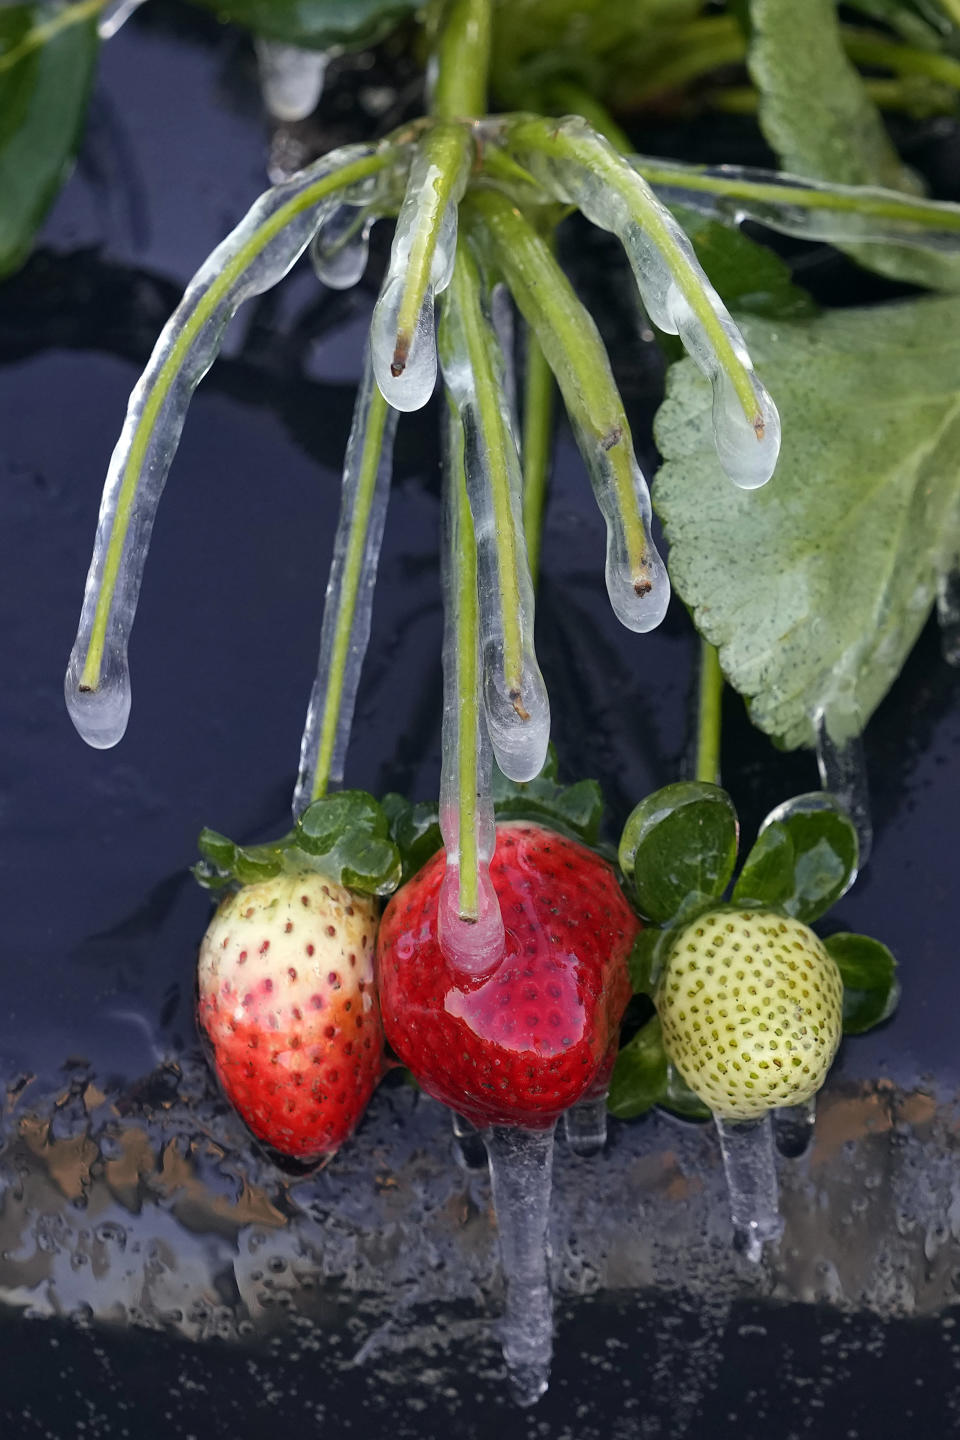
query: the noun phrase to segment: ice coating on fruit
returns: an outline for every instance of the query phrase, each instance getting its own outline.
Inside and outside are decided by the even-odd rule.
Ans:
[[[515,1400],[522,1406],[533,1405],[547,1389],[553,1348],[553,1307],[549,1269],[549,1224],[554,1138],[554,1128],[536,1131],[494,1125],[486,1137],[492,1191],[505,1291],[505,1306],[500,1331],[510,1387]]]
[[[444,383],[458,410],[463,436],[463,466],[477,552],[477,582],[483,697],[487,733],[501,771],[514,781],[527,782],[539,774],[545,761],[550,731],[549,701],[534,649],[534,595],[522,525],[522,475],[514,422],[508,407],[506,368],[498,339],[482,296],[479,272],[468,250],[457,255],[454,278],[444,298],[439,343]]]
[[[218,1077],[226,1094],[254,1134],[288,1155],[309,1159],[336,1151],[356,1125],[381,1075],[383,1037],[374,985],[373,960],[377,918],[375,901],[346,890],[318,874],[284,875],[243,888],[221,904],[202,942],[198,960],[198,1020],[211,1045]]]
[[[589,1092],[609,1054],[631,991],[625,963],[639,925],[609,864],[583,845],[535,825],[517,822],[499,825],[490,874],[501,905],[505,930],[504,955],[491,974],[471,977],[457,970],[442,953],[437,938],[437,916],[446,858],[439,853],[387,904],[378,940],[378,980],[386,1033],[392,1046],[426,1091],[481,1127],[497,1124],[544,1128]]]
[[[775,1107],[799,1104],[820,1089],[840,1042],[842,1027],[843,986],[837,966],[813,931],[800,922],[772,912],[720,908],[703,915],[682,931],[668,952],[656,999],[665,1049],[689,1086],[716,1114],[728,1119],[752,1119]]]
[[[375,383],[367,350],[344,463],[340,512],[324,606],[319,659],[301,743],[300,765],[293,801],[294,817],[301,813],[319,791],[342,781],[358,686],[370,633],[373,599],[389,494],[397,413],[385,403]]]
[[[228,323],[243,300],[272,288],[289,270],[309,243],[329,201],[310,202],[311,192],[336,172],[375,156],[376,147],[355,144],[333,152],[291,179],[264,193],[199,270],[161,334],[145,370],[130,397],[124,426],[108,469],[76,640],[70,657],[65,682],[66,705],[80,736],[99,749],[112,746],[122,738],[131,707],[127,651],[156,512],[179,441],[192,393],[217,356]]]
[[[444,606],[443,703],[439,820],[444,844],[445,872],[439,899],[438,936],[442,952],[458,972],[485,973],[501,958],[504,942],[503,920],[488,869],[496,841],[492,789],[492,756],[480,699],[480,664],[477,625],[477,559],[464,476],[464,436],[457,412],[449,403],[445,410],[444,477],[444,530],[442,576]]]
[[[427,403],[434,389],[437,372],[437,353],[434,329],[435,299],[450,283],[456,249],[458,225],[458,206],[468,179],[470,144],[467,132],[458,126],[461,141],[456,159],[437,163],[436,129],[422,141],[412,160],[405,195],[397,220],[388,269],[373,314],[370,335],[374,369],[378,385],[390,404],[402,412],[415,411]],[[427,267],[421,294],[415,283],[425,261]]]
[[[779,1240],[784,1227],[779,1207],[779,1194],[770,1115],[766,1114],[759,1118],[736,1120],[714,1117],[720,1143],[734,1230],[742,1237],[747,1258],[756,1264],[761,1259],[764,1246]]]
[[[264,104],[272,117],[283,122],[293,122],[305,119],[314,112],[322,94],[325,76],[330,57],[327,53],[256,36],[255,45]]]
[[[616,235],[624,247],[650,321],[667,333],[678,334],[688,353],[710,382],[713,390],[713,427],[718,457],[729,478],[742,489],[753,489],[765,483],[773,473],[780,449],[780,423],[776,408],[754,371],[741,333],[702,268],[685,233],[646,183],[616,151],[578,116],[555,121],[508,124],[507,135],[530,172],[557,198],[576,205],[595,225]],[[538,131],[548,124],[551,133],[569,143],[545,147]]]

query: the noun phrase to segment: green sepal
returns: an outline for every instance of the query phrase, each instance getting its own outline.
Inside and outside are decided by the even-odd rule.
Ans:
[[[236,844],[220,833],[205,827],[200,833],[197,844],[203,860],[216,870],[225,873],[232,871],[237,849]]]
[[[769,905],[804,923],[810,923],[821,916],[844,895],[857,876],[859,848],[855,826],[834,796],[818,791],[786,801],[768,815],[733,892],[733,902]]]
[[[888,948],[875,939],[853,933],[838,933],[824,940],[825,947],[837,965],[844,985],[843,1008],[843,1029],[846,1034],[860,1034],[882,1023],[892,1015],[898,1005],[900,994],[896,960]]]
[[[612,1072],[607,1104],[610,1112],[619,1119],[630,1119],[645,1112],[662,1101],[667,1089],[668,1062],[662,1041],[661,1021],[654,1015],[619,1052]]]
[[[533,780],[523,783],[508,780],[494,763],[492,788],[495,813],[498,820],[523,819],[542,822],[562,833],[596,848],[598,841],[603,810],[603,797],[598,781],[582,780],[566,787],[557,782],[558,761],[555,747],[551,744],[542,770]]]
[[[418,872],[422,867],[442,846],[438,808],[435,804],[428,802],[412,803],[399,793],[391,792],[383,797],[382,807],[388,819],[389,833],[400,854],[402,865],[402,877],[405,881]]]
[[[633,881],[640,913],[659,923],[671,920],[683,906],[720,898],[730,880],[737,859],[738,819],[730,797],[720,787],[703,782],[682,782],[659,789],[639,804],[627,819],[619,846],[619,861],[624,874]]]
[[[665,932],[655,927],[646,927],[638,932],[627,962],[633,993],[654,996],[662,964],[662,942]]]
[[[327,854],[348,830],[357,830],[369,835],[384,836],[388,834],[388,821],[379,803],[367,791],[345,790],[314,800],[297,820],[295,831],[297,844],[309,854]]]
[[[240,884],[251,884],[272,878],[283,871],[285,854],[291,847],[277,844],[254,847],[235,847],[235,856],[233,864],[233,873]]]
[[[712,1118],[712,1112],[709,1107],[689,1086],[673,1062],[668,1062],[666,1091],[659,1104],[672,1113],[684,1119],[696,1121],[704,1121]]]

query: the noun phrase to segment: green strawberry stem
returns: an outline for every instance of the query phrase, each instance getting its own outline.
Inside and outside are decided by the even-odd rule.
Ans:
[[[643,588],[649,574],[647,541],[635,493],[631,445],[616,442],[629,435],[629,425],[601,338],[593,320],[551,252],[549,245],[506,197],[492,190],[473,190],[462,206],[466,225],[474,229],[480,242],[492,248],[495,263],[503,274],[519,310],[537,338],[559,386],[572,425],[587,444],[604,451],[612,467],[615,499],[621,521],[629,566],[636,587]]]
[[[521,704],[524,685],[524,664],[518,548],[524,541],[515,529],[511,503],[511,482],[506,449],[516,445],[507,425],[502,406],[502,377],[496,354],[497,340],[483,311],[480,273],[468,246],[461,242],[457,248],[453,276],[444,304],[442,327],[451,329],[451,351],[455,332],[461,359],[467,360],[472,378],[471,389],[476,411],[477,443],[483,453],[483,468],[488,483],[493,514],[497,557],[497,591],[503,647],[502,665],[504,690]]]
[[[621,154],[631,154],[633,147],[630,139],[611,114],[605,104],[581,85],[571,80],[562,80],[550,85],[546,96],[551,110],[557,114],[570,113],[578,115],[588,122],[597,133],[602,134]]]
[[[331,195],[373,175],[395,161],[396,147],[391,146],[324,175],[271,214],[227,263],[207,289],[177,335],[139,417],[122,478],[80,684],[86,691],[99,689],[109,619],[134,506],[152,431],[161,419],[171,387],[194,342],[230,290],[276,235],[305,210],[318,205]]]
[[[458,835],[459,914],[462,919],[476,921],[479,915],[479,856],[477,830],[477,799],[480,774],[479,734],[480,712],[479,628],[476,545],[466,486],[463,430],[453,400],[448,396],[447,476],[449,517],[449,548],[447,557],[450,579],[449,596],[454,608],[457,728],[456,775]]]
[[[310,799],[315,800],[325,795],[329,786],[343,702],[345,681],[354,633],[358,596],[363,578],[371,519],[383,452],[385,432],[390,407],[375,384],[365,382],[361,394],[366,400],[365,426],[360,446],[359,470],[348,518],[348,537],[337,596],[329,595],[328,602],[337,604],[334,632],[327,674]],[[354,419],[359,418],[359,406]]]
[[[518,116],[504,121],[503,136],[514,157],[523,163],[526,155],[539,154],[549,162],[556,159],[572,163],[591,176],[594,184],[621,200],[634,221],[659,253],[673,281],[708,340],[717,362],[751,427],[758,423],[758,403],[753,373],[744,363],[695,267],[691,266],[653,193],[635,185],[633,168],[613,150],[607,140],[588,129],[576,133],[557,127],[543,117]]]
[[[536,586],[539,568],[544,513],[549,475],[554,415],[555,392],[552,372],[540,343],[532,329],[527,329],[523,393],[522,448],[523,480],[523,522],[532,584]]]
[[[714,785],[720,783],[722,697],[724,682],[717,649],[702,637],[700,643],[700,667],[698,693],[695,768],[694,779]]]
[[[491,12],[490,0],[448,0],[438,37],[434,45],[432,60],[436,73],[430,104],[430,113],[440,120],[470,119],[484,115],[487,110],[487,88],[490,56]]]

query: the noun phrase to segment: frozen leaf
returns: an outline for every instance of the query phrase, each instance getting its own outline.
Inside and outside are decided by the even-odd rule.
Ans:
[[[655,431],[665,463],[656,482],[655,502],[669,541],[671,579],[705,637],[718,647],[725,677],[748,699],[753,722],[787,748],[815,743],[817,711],[838,743],[862,728],[898,674],[934,602],[938,579],[956,548],[960,517],[960,477],[956,464],[960,435],[960,300],[939,299],[836,312],[793,325],[753,319],[745,327],[753,353],[782,406],[784,443],[775,482],[762,492],[742,493],[728,486],[711,449],[710,390],[688,360],[672,367]]]
[[[751,0],[752,38],[749,61],[751,75],[760,93],[760,124],[766,138],[780,158],[783,168],[796,174],[854,185],[880,186],[916,192],[920,187],[916,177],[900,160],[860,76],[845,53],[834,0],[804,0],[804,4],[788,4],[781,0]],[[934,288],[960,290],[960,256],[894,246],[849,246],[849,253],[864,265],[891,277]]]

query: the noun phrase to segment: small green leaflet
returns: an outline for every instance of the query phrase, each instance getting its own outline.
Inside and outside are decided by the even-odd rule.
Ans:
[[[310,48],[324,49],[334,46],[360,47],[375,42],[420,6],[422,0],[192,0],[196,4],[216,12],[221,19],[239,24],[266,38]]]
[[[917,193],[921,186],[912,172],[900,160],[858,72],[845,53],[834,0],[749,0],[753,29],[748,68],[760,94],[759,120],[764,135],[778,155],[783,169],[800,175],[855,185],[878,185]],[[907,246],[864,244],[847,248],[860,263],[891,277],[942,290],[960,290],[960,256]]]
[[[61,186],[78,145],[99,46],[96,10],[89,4],[76,4],[71,12],[50,4],[19,4],[0,8],[0,260],[0,277],[13,271],[26,259],[37,230]]]
[[[713,451],[709,387],[689,360],[670,367],[666,399],[656,418],[656,439],[665,460],[654,487],[654,503],[667,532],[672,581],[703,635],[717,647],[727,680],[748,699],[753,722],[787,748],[815,742],[815,714],[822,709],[831,736],[839,742],[861,729],[896,677],[929,613],[940,575],[948,572],[960,549],[960,299],[925,299],[879,307],[835,311],[793,325],[750,319],[743,327],[753,360],[781,411],[784,446],[774,478],[761,491],[740,492],[721,473]]]

